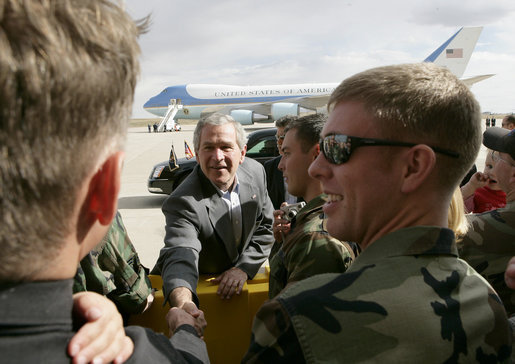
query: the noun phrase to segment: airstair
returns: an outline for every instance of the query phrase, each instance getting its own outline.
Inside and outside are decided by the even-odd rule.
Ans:
[[[184,107],[181,103],[180,105],[180,99],[178,103],[176,99],[170,99],[169,103],[168,108],[164,117],[161,121],[158,127],[159,132],[171,130],[173,131],[176,123],[174,119],[178,111]]]

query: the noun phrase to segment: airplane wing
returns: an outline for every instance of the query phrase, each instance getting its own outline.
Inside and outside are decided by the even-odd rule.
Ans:
[[[261,115],[269,115],[271,111],[272,104],[277,103],[292,103],[297,104],[301,107],[312,110],[316,110],[316,108],[325,106],[327,103],[330,95],[318,95],[314,96],[305,96],[292,98],[288,98],[277,101],[261,103],[259,103],[252,105],[247,105],[240,107],[236,106],[216,107],[209,107],[204,109],[203,113],[209,113],[218,112],[226,114],[230,114],[231,111],[236,110],[249,110]]]

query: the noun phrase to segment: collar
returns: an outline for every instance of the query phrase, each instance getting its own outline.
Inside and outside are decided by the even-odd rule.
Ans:
[[[297,221],[301,220],[307,215],[308,215],[315,210],[321,210],[321,208],[325,202],[326,201],[325,196],[327,195],[323,194],[320,194],[308,202],[306,204],[299,212],[296,218]]]
[[[434,226],[416,226],[401,229],[387,234],[370,244],[356,259],[351,268],[358,264],[371,264],[390,257],[405,256],[434,255],[449,255],[458,257],[458,253],[455,241],[455,234],[451,229]]]
[[[19,326],[50,323],[72,325],[72,315],[71,317],[73,302],[72,289],[73,279],[65,280],[32,282],[16,284],[1,284],[0,291],[0,326]]]
[[[239,187],[240,185],[239,180],[237,174],[235,174],[234,178],[235,178],[231,187],[227,191],[223,191],[210,180],[208,179],[211,184],[215,189],[217,193],[219,196],[223,196],[231,193],[234,192],[238,194],[239,192]]]

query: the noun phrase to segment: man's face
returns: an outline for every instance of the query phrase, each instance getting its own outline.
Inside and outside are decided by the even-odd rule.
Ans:
[[[317,145],[313,146],[307,153],[304,153],[301,148],[300,142],[297,138],[297,130],[293,129],[288,131],[285,135],[284,141],[282,144],[282,149],[283,155],[278,166],[279,170],[283,171],[283,176],[287,184],[289,193],[295,196],[306,198],[306,190],[312,178],[309,176],[308,171],[309,166],[316,156],[317,152]]]
[[[509,130],[513,130],[515,127],[515,125],[507,120],[507,117],[504,117],[502,121],[502,128],[508,129]]]
[[[395,178],[394,166],[391,149],[387,147],[373,146],[375,147],[361,147],[354,150],[347,162],[339,165],[331,164],[321,152],[309,168],[309,174],[313,177],[320,180],[324,191],[328,196],[328,200],[323,209],[327,217],[327,229],[330,234],[338,239],[357,242],[365,246],[372,241],[371,236],[375,236],[392,218],[392,209],[395,211],[389,200],[399,188]],[[365,111],[361,103],[355,102],[339,102],[330,114],[322,132],[322,137],[332,134],[342,134],[359,137],[382,138],[371,115]]]
[[[512,159],[509,154],[505,153],[500,153],[496,151],[494,154],[494,165],[493,172],[495,173],[499,187],[505,192],[508,193],[510,192],[510,184],[512,186],[515,173],[515,160]]]
[[[232,124],[228,124],[221,125],[207,125],[202,129],[200,137],[200,145],[197,154],[197,159],[204,174],[219,188],[223,191],[227,191],[232,185],[239,165],[243,162],[246,151],[246,145],[243,150],[237,145],[236,132]]]
[[[279,151],[279,152],[282,156],[282,146],[285,134],[285,127],[277,127],[276,136],[277,143],[277,147]]]

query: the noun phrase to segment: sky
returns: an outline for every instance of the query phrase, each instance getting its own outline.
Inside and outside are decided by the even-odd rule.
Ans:
[[[141,74],[136,90],[132,118],[150,118],[155,117],[143,109],[143,103],[169,86],[193,83],[204,83],[246,85],[270,85],[274,84],[339,82],[355,73],[377,66],[422,61],[445,41],[463,26],[484,26],[463,78],[494,73],[493,77],[475,84],[471,89],[480,103],[483,112],[508,113],[515,112],[515,23],[515,0],[387,0],[167,0],[125,0],[126,10],[136,19],[151,15],[151,24],[148,32],[140,36],[141,56]]]

